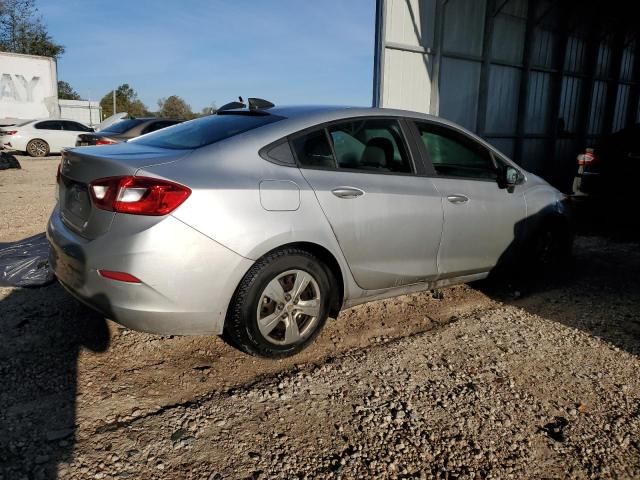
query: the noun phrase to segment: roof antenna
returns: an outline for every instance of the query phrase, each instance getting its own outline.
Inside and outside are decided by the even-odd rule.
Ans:
[[[272,108],[275,106],[272,102],[262,99],[249,97],[248,102],[249,110],[253,111],[254,110],[263,110]]]
[[[236,101],[230,102],[224,105],[217,109],[217,112],[222,112],[228,110],[241,109],[246,107],[246,105],[243,100],[241,96],[238,97],[239,101],[240,102]]]

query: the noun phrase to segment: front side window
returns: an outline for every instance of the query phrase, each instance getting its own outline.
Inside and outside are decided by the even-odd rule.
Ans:
[[[391,119],[367,119],[365,120],[355,120],[330,126],[328,129],[335,153],[338,167],[342,169],[351,169],[369,171],[404,173],[411,173],[412,169],[409,157],[398,121]]]
[[[418,123],[417,125],[420,136],[435,170],[441,176],[486,179],[497,179],[497,171],[494,165],[489,151],[481,145],[466,136],[445,127],[423,123]]]

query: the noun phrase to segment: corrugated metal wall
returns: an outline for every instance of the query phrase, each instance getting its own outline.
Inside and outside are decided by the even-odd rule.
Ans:
[[[526,168],[541,175],[565,190],[569,188],[575,169],[575,155],[589,145],[596,144],[602,135],[619,130],[639,119],[639,60],[637,28],[626,28],[615,22],[602,20],[599,14],[608,4],[596,1],[548,0],[379,0],[374,101],[376,105],[427,112],[452,120],[478,133]]]

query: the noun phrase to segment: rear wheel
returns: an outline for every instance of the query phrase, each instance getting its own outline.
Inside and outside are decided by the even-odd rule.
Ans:
[[[48,155],[50,151],[49,146],[47,142],[41,139],[33,139],[28,143],[26,148],[29,155],[33,157],[44,157]]]
[[[292,248],[288,248],[272,252],[256,262],[242,280],[231,303],[225,326],[225,336],[234,345],[249,354],[273,358],[289,356],[298,352],[310,344],[323,327],[328,315],[331,298],[330,276],[326,268],[315,256],[303,250]]]

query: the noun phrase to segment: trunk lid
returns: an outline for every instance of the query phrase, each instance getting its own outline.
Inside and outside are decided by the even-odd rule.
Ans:
[[[58,189],[60,213],[63,222],[72,230],[87,239],[94,239],[108,231],[116,213],[96,208],[92,203],[89,191],[90,183],[98,179],[109,177],[135,175],[140,168],[177,161],[189,154],[191,150],[171,150],[139,145],[122,143],[109,146],[78,148],[65,151],[62,156]]]
[[[95,130],[98,131],[102,130],[125,118],[128,114],[127,112],[123,112],[121,113],[117,113],[113,115],[112,115],[104,120],[99,124],[96,126]]]

